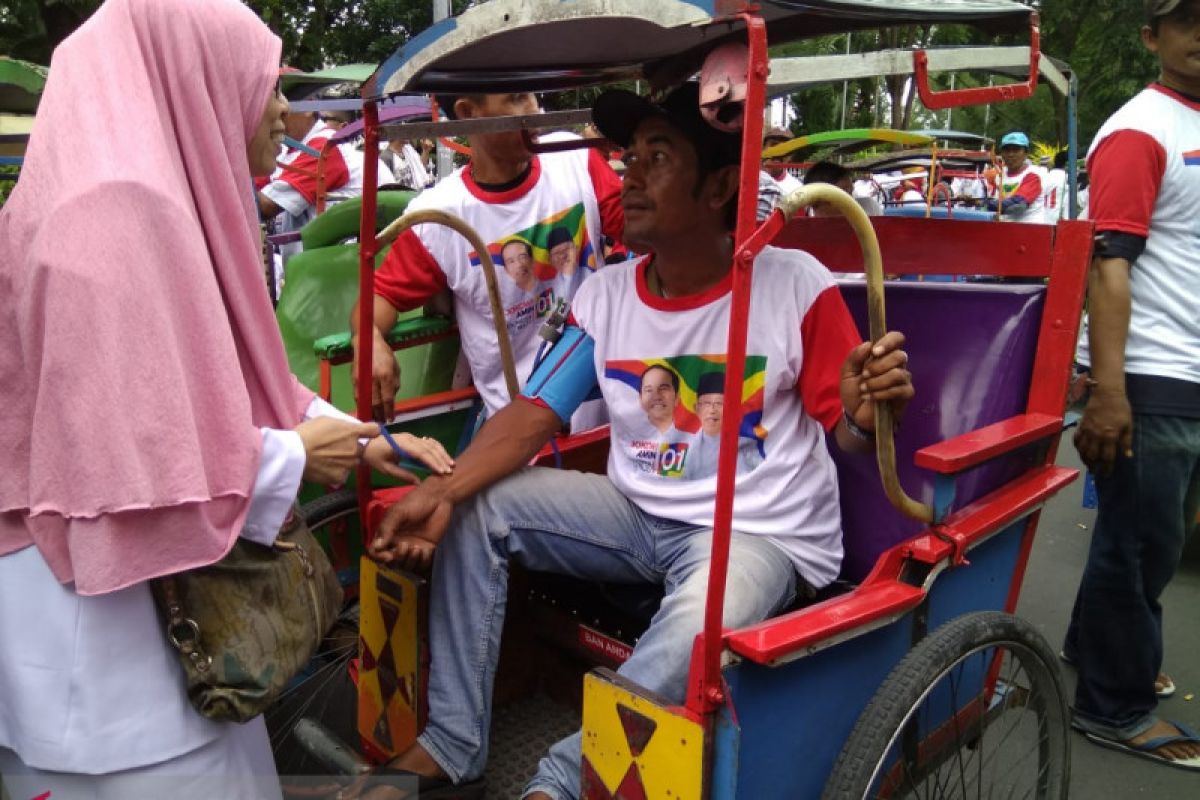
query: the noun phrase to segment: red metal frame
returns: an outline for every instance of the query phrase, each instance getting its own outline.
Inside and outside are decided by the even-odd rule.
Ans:
[[[757,663],[771,664],[855,630],[868,630],[918,605],[925,591],[899,581],[906,558],[932,565],[962,563],[969,548],[1023,517],[1025,521],[1016,567],[1008,588],[1006,610],[1014,611],[1043,503],[1077,477],[1079,471],[1054,465],[1067,389],[1067,378],[1076,343],[1091,246],[1091,224],[1072,220],[1052,226],[875,218],[888,271],[936,273],[961,260],[965,247],[980,259],[957,271],[1049,279],[1025,414],[920,450],[915,463],[941,473],[953,474],[996,455],[1038,442],[1045,442],[1044,463],[881,555],[870,575],[851,593],[726,635],[729,649]],[[803,246],[836,271],[854,271],[862,261],[856,244],[832,241],[850,236],[830,233],[841,220],[809,218],[792,223],[775,238],[786,246]]]
[[[1043,414],[1027,414],[1008,419],[919,450],[915,455],[914,462],[917,466],[942,474],[952,475],[966,470],[994,457],[1048,437],[1060,431],[1062,426],[1062,416]]]
[[[938,274],[953,273],[1028,278],[1046,278],[1051,272],[1051,261],[1059,256],[1053,252],[1056,228],[1046,225],[999,224],[989,221],[945,220],[874,216],[871,220],[880,244],[886,274]],[[841,218],[799,217],[787,224],[771,242],[776,246],[806,250],[834,272],[862,272],[862,253],[847,221]],[[964,264],[965,254],[969,254],[970,262]],[[1051,293],[1056,288],[1052,280]]]
[[[694,713],[709,713],[724,702],[725,692],[720,671],[723,611],[729,554],[737,454],[737,426],[723,426],[720,437],[711,559],[704,626],[699,647],[702,652],[699,665],[694,657],[691,665],[686,706]],[[753,237],[756,228],[757,186],[758,169],[743,169],[740,176],[726,363],[724,399],[727,408],[740,408],[746,351],[753,259],[766,243],[765,237]],[[766,78],[769,72],[765,21],[747,12],[739,15],[745,23],[748,41],[747,92],[743,114],[741,164],[756,166],[760,163]]]
[[[377,102],[367,99],[363,105],[364,139],[363,186],[367,187],[363,194],[359,235],[359,292],[358,329],[361,334],[369,334],[374,325],[374,260],[380,246],[375,230],[377,211],[377,194],[379,154],[379,119]],[[372,385],[372,354],[374,337],[370,335],[359,335],[360,358],[357,371],[353,378],[357,386],[368,387]],[[362,468],[357,471],[357,489],[360,508],[365,509],[371,493],[370,469]],[[357,393],[356,411],[360,420],[367,421],[372,420],[371,391],[361,391]]]
[[[1025,99],[1033,95],[1038,82],[1040,51],[1040,30],[1038,13],[1031,13],[1030,78],[1024,82],[997,86],[941,91],[933,91],[929,84],[928,55],[924,50],[918,50],[913,53],[914,73],[914,82],[921,101],[929,110],[939,110],[964,106]]]

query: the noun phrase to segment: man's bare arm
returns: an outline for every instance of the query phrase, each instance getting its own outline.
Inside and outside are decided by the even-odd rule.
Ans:
[[[373,299],[372,354],[372,396],[373,418],[384,424],[392,417],[392,406],[400,385],[399,369],[391,350],[385,339],[385,335],[396,322],[399,312],[389,301],[377,295]],[[357,366],[360,347],[358,302],[354,304],[350,319],[355,368],[353,374],[357,378]]]
[[[516,400],[501,410],[483,426],[471,444],[456,461],[454,471],[449,475],[430,477],[421,486],[456,505],[526,465],[564,424],[554,411],[532,402]]]
[[[1131,315],[1130,263],[1127,259],[1098,257],[1092,261],[1088,284],[1089,341],[1091,363],[1092,391],[1074,441],[1083,461],[1092,469],[1102,474],[1110,472],[1118,455],[1132,456],[1132,411],[1125,390],[1125,349]]]
[[[484,426],[470,446],[456,461],[454,471],[449,475],[431,476],[387,511],[369,547],[372,558],[408,569],[422,571],[431,565],[434,548],[446,532],[456,505],[524,466],[562,425],[561,421],[552,410],[519,399],[503,409]]]

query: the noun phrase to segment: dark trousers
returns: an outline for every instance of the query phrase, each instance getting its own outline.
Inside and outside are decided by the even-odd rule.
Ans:
[[[1133,458],[1119,457],[1111,476],[1095,476],[1099,507],[1086,565],[1074,605],[1063,652],[1079,666],[1074,718],[1077,726],[1112,738],[1129,739],[1150,727],[1157,702],[1153,685],[1163,663],[1162,610],[1158,599],[1177,569],[1188,533],[1193,529],[1200,504],[1200,419],[1138,414],[1134,415]]]

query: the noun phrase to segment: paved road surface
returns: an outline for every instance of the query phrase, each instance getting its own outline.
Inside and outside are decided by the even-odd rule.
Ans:
[[[1056,650],[1061,646],[1078,581],[1085,561],[1095,512],[1081,507],[1082,477],[1044,509],[1019,608],[1019,614],[1035,624]],[[1164,596],[1165,669],[1179,686],[1176,696],[1160,703],[1159,715],[1200,726],[1200,537],[1192,537],[1179,572]],[[1101,799],[1148,798],[1155,800],[1200,800],[1200,774],[1168,767],[1094,746],[1077,734],[1072,737],[1072,797],[1081,800]],[[1060,448],[1058,463],[1076,467],[1080,465],[1067,433]],[[1071,699],[1074,691],[1074,671],[1064,668]],[[1184,699],[1190,692],[1196,695],[1191,701]]]

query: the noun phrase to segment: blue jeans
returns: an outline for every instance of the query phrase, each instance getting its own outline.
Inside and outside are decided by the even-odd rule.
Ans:
[[[1159,599],[1176,570],[1200,505],[1200,419],[1138,414],[1134,417],[1133,458],[1119,457],[1110,476],[1095,476],[1099,505],[1088,557],[1073,609],[1063,653],[1079,666],[1074,718],[1077,727],[1110,738],[1125,740],[1139,735],[1153,724],[1157,700],[1153,686],[1162,664],[1162,611]]]
[[[418,741],[456,783],[482,775],[487,759],[493,683],[504,617],[510,562],[532,569],[603,581],[663,583],[667,593],[650,626],[618,672],[641,686],[679,703],[684,699],[693,638],[702,630],[712,530],[648,515],[631,503],[604,476],[530,467],[502,481],[456,509],[451,528],[437,550],[430,601],[431,664],[428,691],[429,723]],[[787,553],[759,536],[733,533],[724,617],[726,627],[739,627],[762,620],[793,599],[798,577]],[[579,733],[558,742],[542,761],[526,792],[541,790],[558,799],[578,797],[581,754]]]

